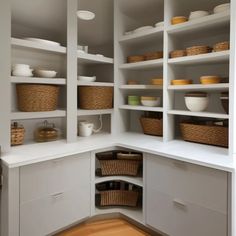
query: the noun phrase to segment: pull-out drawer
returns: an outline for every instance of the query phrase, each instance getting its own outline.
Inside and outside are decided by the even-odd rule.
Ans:
[[[148,188],[146,202],[147,200],[147,223],[151,226],[171,236],[226,236],[227,234],[227,215],[204,207],[176,198],[160,192],[155,189],[156,188]]]
[[[146,169],[147,177],[147,189],[154,188],[158,191],[185,201],[225,214],[227,213],[227,193],[228,189],[227,182],[227,172],[217,170],[209,168],[191,164],[160,157],[156,156],[150,155],[147,162],[147,171]]]
[[[69,225],[89,216],[90,210],[90,189],[88,185],[87,187],[83,188],[75,188],[69,191],[65,192],[59,192],[49,196],[25,203],[20,206],[20,236],[40,236],[47,235],[53,232]]]
[[[70,156],[56,160],[44,162],[23,167],[20,168],[20,203],[31,201],[56,193],[65,191],[72,188],[76,188],[80,189],[82,187],[87,186],[88,181],[90,178],[90,152],[81,154]]]

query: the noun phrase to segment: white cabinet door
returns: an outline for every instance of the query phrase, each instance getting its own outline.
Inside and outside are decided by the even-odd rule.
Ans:
[[[227,173],[220,171],[185,163],[178,162],[156,156],[150,155],[147,160],[146,171],[146,220],[147,224],[163,232],[172,236],[199,236],[197,235],[206,236],[212,235],[217,236],[227,236]]]
[[[60,229],[90,216],[91,195],[90,192],[91,176],[90,171],[90,152],[85,155],[81,155],[69,157],[65,157],[65,159],[53,164],[58,165],[52,169],[52,174],[50,175],[49,169],[52,165],[52,163],[48,162],[32,165],[28,167],[24,167],[21,171],[21,178],[20,182],[23,187],[20,192],[22,199],[20,205],[20,236],[41,236],[49,234]],[[30,188],[35,180],[35,185],[31,190]],[[47,171],[46,171],[41,167],[44,166]],[[29,182],[29,188],[26,187]],[[31,166],[33,170],[29,170]],[[26,179],[27,175],[30,179]],[[41,175],[39,174],[42,169]]]
[[[89,161],[90,157],[90,153],[88,152],[59,159],[40,163],[35,164],[23,167],[20,168],[20,203],[22,203],[35,200],[42,197],[60,192],[63,192],[69,189],[73,188],[80,183],[80,184],[84,182],[85,186],[87,183],[87,179],[85,178],[90,170],[90,163]]]

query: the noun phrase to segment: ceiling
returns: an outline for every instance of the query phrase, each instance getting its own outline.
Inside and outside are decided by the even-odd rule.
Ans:
[[[39,0],[35,1],[25,0],[12,0],[12,22],[22,28],[28,28],[49,33],[49,34],[66,35],[66,31],[67,25],[66,26],[67,16],[67,5],[66,7],[67,0]],[[96,18],[91,21],[83,21],[78,19],[79,42],[83,44],[95,46],[99,45],[103,45],[113,41],[113,0],[78,0],[78,10],[88,10],[92,11],[96,14]],[[28,35],[29,38],[32,35]]]

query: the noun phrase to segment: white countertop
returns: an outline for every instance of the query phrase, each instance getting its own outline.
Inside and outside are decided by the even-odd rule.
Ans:
[[[198,144],[175,140],[167,143],[163,143],[160,138],[151,136],[134,133],[125,133],[118,136],[115,136],[108,134],[95,135],[88,138],[78,138],[78,142],[69,144],[62,140],[48,143],[37,143],[13,147],[9,153],[3,154],[1,158],[4,164],[10,168],[14,168],[35,163],[61,158],[67,156],[81,153],[115,146],[133,149],[139,151],[162,156],[178,160],[200,165],[226,171],[231,172],[235,171],[235,158],[229,156],[227,149],[211,146]]]

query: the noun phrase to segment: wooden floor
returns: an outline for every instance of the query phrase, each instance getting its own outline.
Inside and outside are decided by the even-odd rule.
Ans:
[[[150,236],[150,234],[144,232],[138,228],[133,225],[122,219],[110,219],[112,220],[95,221],[97,222],[87,223],[81,224],[81,225],[70,229],[59,234],[56,235],[59,236]]]

